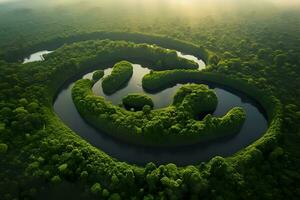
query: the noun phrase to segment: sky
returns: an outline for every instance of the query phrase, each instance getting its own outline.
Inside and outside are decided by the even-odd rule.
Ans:
[[[293,6],[294,5],[300,5],[300,0],[268,0],[279,5]]]
[[[253,6],[258,8],[270,4],[274,6],[283,7],[300,7],[300,0],[0,0],[0,5],[6,3],[13,3],[17,6],[21,6],[29,8],[39,8],[39,6],[48,7],[54,6],[58,6],[70,4],[80,4],[80,5],[93,7],[94,6],[109,6],[110,8],[123,6],[124,7],[128,6],[133,7],[142,7],[151,9],[170,8],[179,10],[188,12],[192,10],[195,12],[201,13],[201,8],[206,8],[212,9],[225,10],[229,8],[236,8]]]
[[[281,5],[296,5],[296,4],[300,5],[300,0],[265,0]],[[196,2],[203,2],[207,0],[160,0],[163,1],[168,1],[172,3],[183,4],[190,4]],[[64,3],[67,2],[73,2],[76,0],[47,0],[45,1],[52,2]],[[0,3],[14,2],[17,1],[31,1],[29,0],[0,0]],[[229,0],[209,0],[212,1],[221,2],[225,2]],[[259,2],[260,1],[265,1],[263,0],[252,0],[250,1],[255,1]],[[101,0],[96,0],[99,1],[103,1]],[[143,0],[138,0],[141,1],[145,1]],[[81,1],[85,1],[85,0],[81,0]],[[86,1],[90,1],[88,0],[86,0]],[[41,1],[43,0],[38,0]],[[122,0],[125,1],[127,0]],[[241,1],[243,0],[238,0]]]

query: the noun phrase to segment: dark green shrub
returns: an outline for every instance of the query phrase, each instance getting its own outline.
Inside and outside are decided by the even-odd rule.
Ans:
[[[60,176],[56,175],[57,176],[53,176],[51,179],[51,181],[53,184],[57,184],[61,183],[61,179]]]
[[[104,70],[98,70],[94,72],[92,78],[94,81],[98,81],[100,79],[104,76]]]
[[[0,154],[5,154],[7,152],[8,148],[8,146],[6,144],[2,143],[0,143]]]
[[[216,108],[218,101],[217,97],[214,91],[208,88],[209,87],[205,85],[193,84],[186,84],[181,87],[176,93],[174,97],[173,104],[174,105],[185,111],[190,113],[196,116],[200,114],[204,114],[209,112],[213,112]]]
[[[90,189],[91,193],[95,195],[100,195],[102,193],[102,189],[100,184],[98,183],[96,183],[93,185],[92,186]]]
[[[125,107],[125,108],[129,109],[134,108],[136,110],[142,110],[144,106],[149,105],[152,109],[154,105],[152,99],[148,96],[144,94],[140,93],[142,94],[136,93],[131,93],[133,94],[129,94],[122,99],[122,102]]]

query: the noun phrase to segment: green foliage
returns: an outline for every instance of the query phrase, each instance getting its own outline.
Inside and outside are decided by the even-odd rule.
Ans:
[[[216,109],[218,102],[217,96],[216,95],[214,91],[209,89],[208,86],[204,85],[190,84],[188,84],[181,87],[174,96],[173,105],[177,106],[184,111],[191,113],[195,116],[207,113],[212,112]]]
[[[115,92],[124,86],[130,79],[133,73],[133,68],[132,64],[126,61],[122,61],[118,63],[116,63],[113,67],[113,69],[110,75],[107,76],[103,79],[102,84],[103,91],[107,94],[111,94]]]
[[[205,141],[224,136],[229,134],[233,134],[238,132],[246,117],[245,112],[240,108],[234,108],[227,113],[224,117],[220,118],[210,116],[206,116],[202,121],[197,121],[197,116],[205,114],[214,111],[217,105],[217,98],[215,92],[211,90],[205,85],[189,84],[182,86],[174,96],[173,104],[165,108],[149,112],[149,107],[144,107],[142,111],[134,112],[130,112],[124,109],[114,105],[110,102],[106,101],[103,97],[95,96],[91,90],[94,82],[87,79],[82,79],[77,81],[72,89],[72,97],[76,107],[80,113],[87,121],[98,129],[113,136],[131,143],[155,146],[168,146],[194,144],[200,141]]]
[[[108,197],[110,194],[108,190],[107,189],[103,189],[102,194],[103,197]]]
[[[68,164],[65,163],[65,164],[60,165],[58,168],[59,172],[63,173],[61,174],[66,174],[68,170]]]
[[[8,148],[7,144],[1,143],[0,144],[0,154],[5,154],[7,152]]]
[[[57,176],[53,176],[51,179],[51,181],[53,184],[57,184],[61,183],[61,178],[60,177],[56,175]]]
[[[287,59],[287,56],[284,54],[279,54],[275,56],[274,59],[274,63],[279,67],[284,67],[282,66],[286,63]]]
[[[94,186],[93,184],[90,190],[91,190],[91,193],[95,194],[93,195],[98,195],[102,194],[102,189],[100,184],[99,183],[95,183]]]
[[[151,108],[152,110],[151,106],[147,105],[145,105],[144,107],[143,105],[142,111],[144,115],[147,115],[151,113]]]
[[[109,22],[94,23],[99,16],[105,14],[96,9],[97,15],[84,15],[86,7],[78,10],[86,17],[76,20],[76,15],[68,14],[57,15],[57,8],[50,12],[35,12],[31,9],[12,9],[6,13],[7,4],[1,7],[1,27],[6,27],[0,32],[1,48],[0,57],[9,60],[18,61],[30,52],[45,49],[51,49],[80,40],[101,39],[123,40],[143,43],[154,44],[188,53],[204,59],[205,63],[211,63],[206,70],[206,74],[202,76],[196,73],[180,73],[180,76],[195,75],[199,79],[221,83],[241,90],[258,100],[268,114],[269,129],[259,140],[229,158],[219,159],[200,165],[170,168],[148,164],[145,168],[119,162],[91,146],[78,137],[59,120],[51,108],[54,97],[61,85],[71,77],[88,69],[109,61],[116,62],[122,59],[153,58],[153,62],[159,61],[158,55],[165,57],[162,53],[150,54],[150,47],[131,43],[102,41],[92,42],[90,48],[80,44],[66,45],[48,56],[44,62],[22,65],[0,61],[0,141],[9,146],[9,151],[0,159],[0,194],[2,199],[35,199],[37,193],[55,177],[81,186],[71,191],[80,197],[84,193],[90,192],[90,186],[97,182],[104,188],[102,194],[105,199],[116,192],[123,199],[177,199],[296,199],[299,195],[299,95],[299,32],[299,11],[275,11],[272,15],[263,9],[263,17],[259,17],[260,9],[255,10],[256,15],[244,13],[237,17],[222,15],[223,20],[206,18],[195,23],[189,23],[178,14],[176,18],[166,17],[159,18],[154,15],[156,20],[145,20],[138,12],[140,21],[119,17],[108,17]],[[133,169],[135,176],[133,191],[109,184],[113,174],[117,174],[119,181],[126,185],[126,180],[123,175],[127,169]],[[172,37],[133,33],[115,32],[90,32],[98,29],[120,29],[164,34]],[[58,176],[58,167],[67,162],[70,176]],[[160,66],[154,70],[176,69],[189,62],[177,60],[177,66]],[[215,53],[208,62],[208,51],[199,46],[199,43]],[[85,170],[89,175],[84,182],[78,178]],[[174,124],[173,130],[178,133],[181,129],[180,124]],[[38,116],[37,125],[30,120],[32,116]],[[187,40],[197,44],[182,41],[171,37]],[[122,56],[117,60],[111,60],[117,55]],[[180,187],[171,187],[175,181]],[[150,116],[154,111],[145,110]],[[277,97],[283,105],[283,113]],[[71,153],[73,148],[78,149],[76,153]],[[157,82],[157,88],[163,87]],[[159,127],[161,123],[152,123]],[[125,57],[131,51],[132,55]]]
[[[92,78],[94,81],[98,81],[100,79],[104,76],[104,71],[102,70],[96,70],[93,74]]]
[[[276,144],[278,135],[280,131],[281,124],[280,120],[281,116],[281,105],[278,101],[274,96],[270,96],[264,92],[257,89],[257,87],[246,83],[244,81],[219,74],[208,72],[199,72],[191,70],[169,70],[165,71],[159,72],[154,72],[143,77],[143,85],[144,89],[152,91],[158,91],[164,88],[169,87],[177,83],[183,83],[189,80],[193,80],[193,82],[197,82],[201,83],[205,81],[217,83],[224,84],[233,88],[240,90],[258,100],[261,104],[266,110],[271,129],[270,127],[264,137],[259,140],[256,144],[261,151],[265,152],[269,152]],[[208,116],[207,120],[212,121],[209,116]]]
[[[150,106],[150,108],[153,108],[154,105],[152,99],[146,95],[145,94],[133,93],[131,94],[129,94],[122,99],[122,102],[126,109],[129,109],[134,108],[134,110],[143,110],[145,114],[148,113],[146,105]]]
[[[112,193],[114,194],[110,195],[109,200],[121,200],[121,198],[119,194],[117,193]]]
[[[88,177],[88,172],[86,171],[82,171],[80,175],[80,178],[84,179]]]
[[[210,173],[212,176],[221,177],[225,176],[227,172],[227,169],[228,167],[226,162],[225,159],[219,156],[217,156],[213,158],[210,162],[211,164],[210,169]]]

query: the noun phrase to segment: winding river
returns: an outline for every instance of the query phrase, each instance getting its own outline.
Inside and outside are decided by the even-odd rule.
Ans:
[[[140,165],[143,165],[149,162],[153,162],[157,164],[174,163],[180,166],[191,164],[195,164],[209,159],[217,155],[224,156],[229,156],[242,149],[256,140],[261,137],[263,133],[267,130],[268,126],[267,120],[261,107],[252,99],[240,92],[222,86],[209,83],[205,83],[215,90],[219,102],[217,108],[213,114],[215,116],[222,116],[227,113],[230,109],[236,106],[242,107],[246,112],[247,117],[240,132],[230,137],[219,139],[213,141],[190,146],[175,148],[158,148],[139,146],[125,143],[111,137],[104,133],[98,131],[84,121],[77,111],[71,96],[71,90],[75,81],[70,81],[63,86],[56,99],[53,106],[54,110],[61,120],[75,132],[94,146],[97,147],[118,160]],[[167,106],[172,102],[173,96],[181,84],[175,86],[154,94],[149,94],[143,90],[141,83],[142,77],[151,70],[138,64],[134,64],[134,73],[127,86],[111,95],[104,95],[101,85],[101,80],[96,83],[93,88],[93,92],[97,95],[103,96],[117,106],[121,102],[122,98],[129,93],[136,92],[140,92],[145,93],[153,99],[155,108],[159,108]],[[199,64],[199,71],[205,67],[204,62],[191,55],[187,55],[177,52],[178,56],[193,60]],[[36,58],[31,61],[37,61],[37,57],[43,60],[42,55],[50,51],[40,51],[23,61],[30,62],[31,57]],[[91,78],[93,71],[86,74],[82,74],[82,78]],[[111,73],[112,67],[105,69],[105,76]]]

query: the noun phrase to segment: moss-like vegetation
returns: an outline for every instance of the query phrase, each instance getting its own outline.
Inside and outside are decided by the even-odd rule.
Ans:
[[[130,94],[129,94],[122,99],[122,102],[126,109],[142,110],[144,106],[148,105],[151,108],[153,108],[154,105],[152,99],[148,96],[144,94],[140,93],[132,93]]]
[[[240,108],[232,109],[228,114],[221,118],[213,117],[209,115],[202,121],[196,120],[196,116],[214,110],[217,105],[217,99],[214,92],[204,85],[188,84],[183,86],[175,96],[173,104],[167,108],[145,112],[145,110],[137,112],[129,112],[122,108],[115,106],[101,97],[93,95],[91,89],[94,82],[86,79],[83,79],[76,82],[72,90],[72,95],[75,105],[82,116],[91,124],[100,130],[126,141],[132,143],[155,146],[175,146],[193,144],[220,136],[237,133],[245,120],[245,112]]]
[[[203,114],[212,112],[216,109],[218,102],[217,96],[213,90],[211,90],[205,85],[188,84],[183,86],[177,91],[177,92],[174,97],[173,105],[177,106],[178,107],[183,111],[188,112],[194,115],[195,116]]]
[[[104,75],[104,70],[97,70],[93,73],[92,78],[95,82],[96,81],[100,80]]]
[[[0,143],[0,154],[5,154],[7,152],[8,148],[8,146],[6,144]]]
[[[107,94],[111,94],[115,92],[124,86],[130,79],[133,73],[133,68],[132,64],[126,61],[122,61],[118,63],[116,63],[113,67],[113,69],[110,75],[109,75],[103,79],[102,84],[103,91]]]

